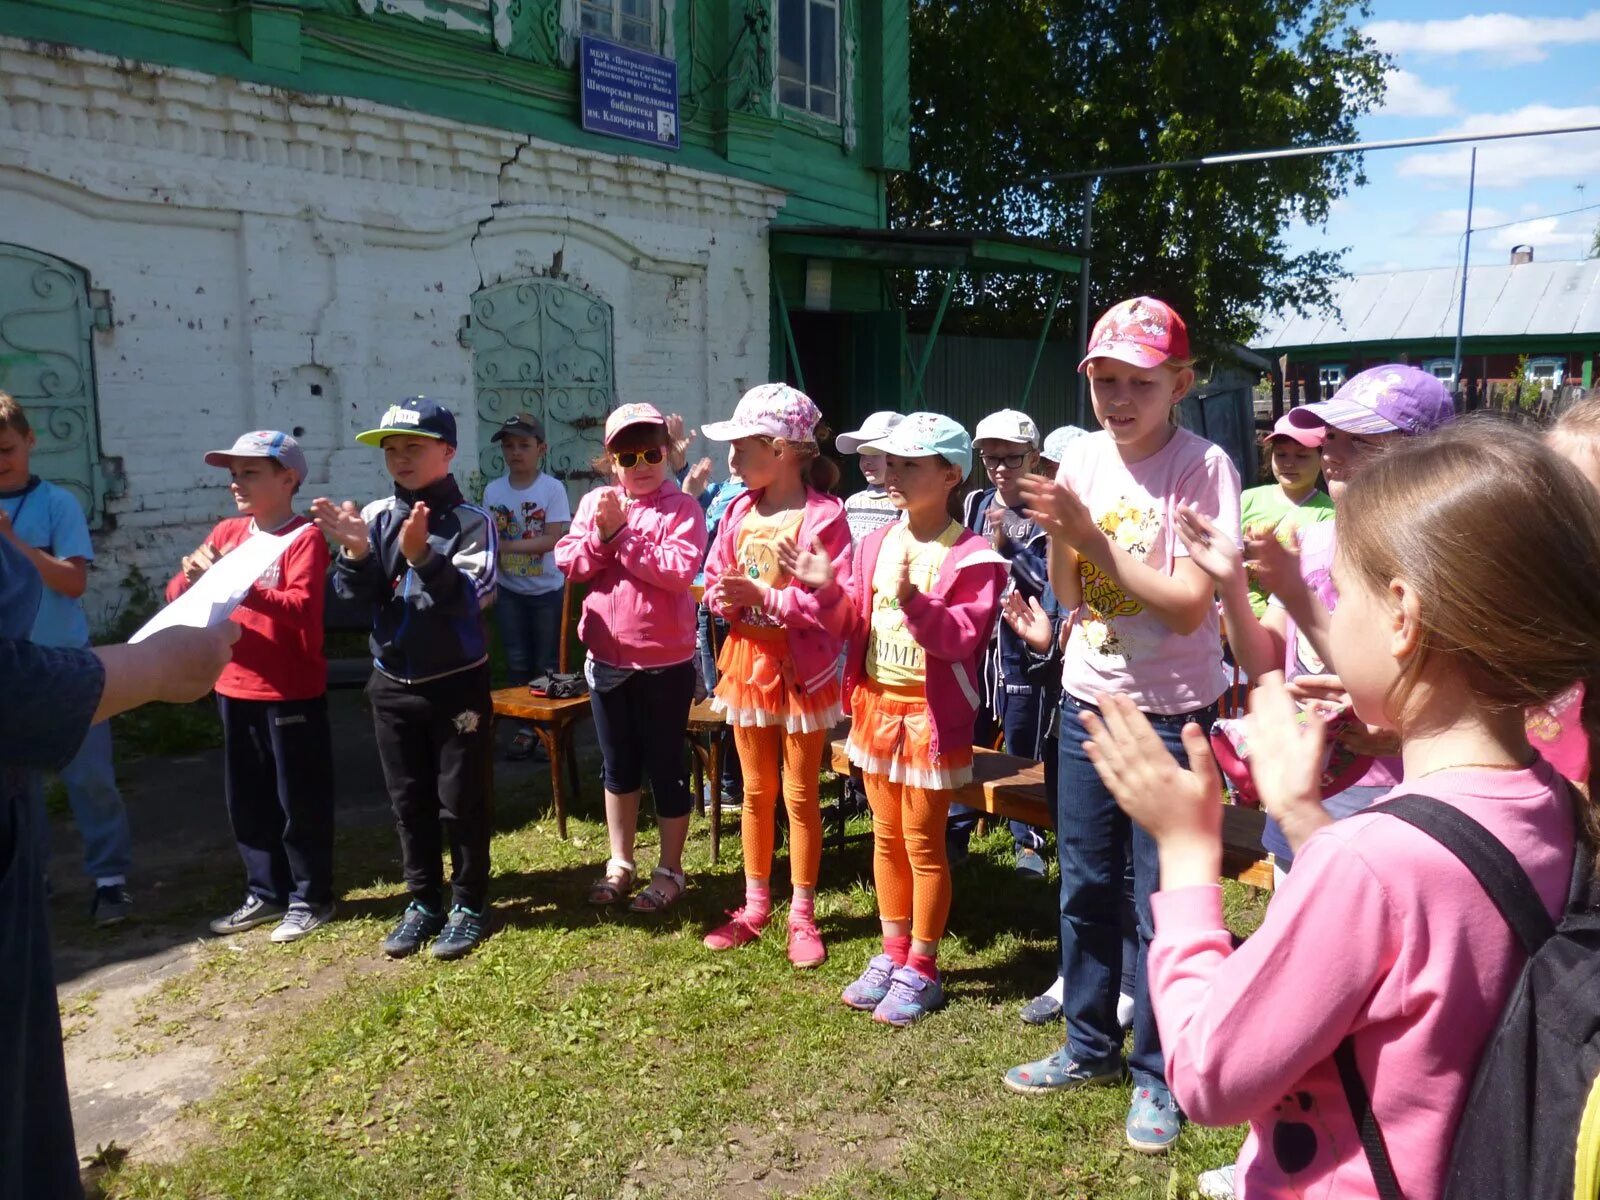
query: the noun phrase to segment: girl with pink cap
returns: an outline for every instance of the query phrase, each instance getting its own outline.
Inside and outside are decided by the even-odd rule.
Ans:
[[[1317,486],[1322,467],[1321,449],[1325,436],[1324,429],[1297,425],[1286,413],[1263,439],[1273,483],[1247,489],[1241,494],[1241,517],[1244,530],[1272,531],[1287,545],[1298,529],[1333,518],[1334,506],[1331,497]],[[1249,580],[1250,607],[1259,619],[1267,612],[1268,594],[1253,573]]]
[[[824,627],[814,591],[794,581],[778,562],[778,547],[787,541],[817,547],[847,578],[851,540],[843,503],[827,492],[839,479],[836,466],[820,455],[821,413],[809,397],[785,383],[767,383],[745,393],[729,421],[707,424],[701,432],[710,440],[731,442],[730,468],[747,486],[721,521],[705,567],[705,604],[732,626],[718,658],[719,678],[712,703],[731,724],[745,786],[741,822],[746,881],[745,902],[703,940],[710,950],[731,950],[759,938],[773,913],[770,882],[775,834],[775,807],[780,781],[790,821],[792,898],[789,915],[788,955],[795,968],[812,968],[823,964],[827,955],[815,921],[815,892],[822,848],[819,785],[828,732],[842,715],[838,669],[843,638]]]

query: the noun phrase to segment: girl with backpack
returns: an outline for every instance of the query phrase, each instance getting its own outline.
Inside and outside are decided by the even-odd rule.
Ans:
[[[745,903],[703,940],[708,949],[723,951],[746,945],[760,936],[773,913],[770,883],[780,780],[790,823],[792,897],[788,922],[788,957],[796,968],[818,967],[827,959],[813,908],[823,840],[818,788],[829,732],[842,715],[838,669],[842,640],[823,626],[816,594],[791,579],[778,563],[777,546],[790,539],[820,546],[836,570],[847,577],[851,540],[843,503],[827,492],[838,481],[838,469],[818,451],[820,412],[807,395],[781,382],[754,387],[741,398],[730,420],[703,426],[704,437],[731,443],[730,468],[747,487],[722,518],[706,564],[706,605],[731,626],[720,653],[713,703],[732,728],[744,784],[741,824],[746,880]]]
[[[1160,866],[1148,979],[1174,1095],[1190,1118],[1209,1126],[1251,1122],[1235,1175],[1240,1197],[1438,1197],[1477,1063],[1527,957],[1520,942],[1470,868],[1425,831],[1378,810],[1333,821],[1318,800],[1324,724],[1302,721],[1275,672],[1253,693],[1247,729],[1257,790],[1299,853],[1257,932],[1235,949],[1222,915],[1219,782],[1204,731],[1192,723],[1183,732],[1190,769],[1178,767],[1135,708],[1119,696],[1086,718],[1091,760],[1122,808],[1155,840]],[[1359,720],[1397,733],[1406,782],[1394,792],[1423,797],[1478,823],[1520,862],[1548,916],[1557,917],[1566,902],[1576,843],[1592,816],[1587,804],[1530,746],[1523,714],[1600,672],[1600,616],[1587,589],[1600,572],[1600,496],[1534,435],[1501,423],[1470,422],[1390,449],[1350,484],[1341,503],[1329,643]],[[1368,1101],[1395,1177],[1380,1187],[1364,1149],[1344,1079],[1354,1077]],[[1591,737],[1600,731],[1600,708],[1590,688],[1581,717]]]

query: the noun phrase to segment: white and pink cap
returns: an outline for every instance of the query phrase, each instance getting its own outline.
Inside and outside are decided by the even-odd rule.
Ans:
[[[623,429],[635,425],[651,425],[665,427],[666,419],[654,406],[647,403],[629,403],[620,406],[611,412],[607,418],[604,431],[604,444],[608,446]]]
[[[816,428],[821,419],[820,411],[812,400],[802,392],[785,383],[765,383],[752,388],[741,397],[730,420],[702,425],[701,433],[709,440],[727,442],[750,436],[781,438],[793,442],[816,441]]]
[[[1268,443],[1279,438],[1285,438],[1295,442],[1304,447],[1313,449],[1321,447],[1326,438],[1326,426],[1304,427],[1296,424],[1289,413],[1285,413],[1275,424],[1265,439]]]
[[[1110,358],[1143,369],[1152,369],[1172,359],[1186,360],[1190,355],[1189,339],[1185,322],[1169,305],[1158,299],[1142,296],[1119,303],[1107,311],[1094,326],[1085,356],[1078,366],[1079,373],[1095,358]]]

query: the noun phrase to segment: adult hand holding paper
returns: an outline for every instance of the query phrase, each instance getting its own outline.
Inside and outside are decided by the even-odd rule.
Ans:
[[[206,569],[181,596],[161,610],[129,639],[130,644],[139,643],[159,630],[177,626],[207,628],[225,621],[259,578],[275,564],[295,538],[305,532],[305,527],[290,534],[280,535],[257,532]]]

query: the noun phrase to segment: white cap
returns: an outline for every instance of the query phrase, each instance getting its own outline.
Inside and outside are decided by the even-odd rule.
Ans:
[[[840,453],[851,454],[858,453],[861,446],[885,436],[903,420],[903,414],[893,411],[884,410],[871,413],[859,430],[836,435],[834,442],[835,446]]]
[[[1086,431],[1076,426],[1067,425],[1053,430],[1044,440],[1041,456],[1059,464],[1066,447],[1071,441],[1085,435]]]
[[[984,417],[976,426],[973,436],[973,442],[990,439],[1028,445],[1036,449],[1040,446],[1040,433],[1034,421],[1024,413],[1017,410],[1004,409]]]

